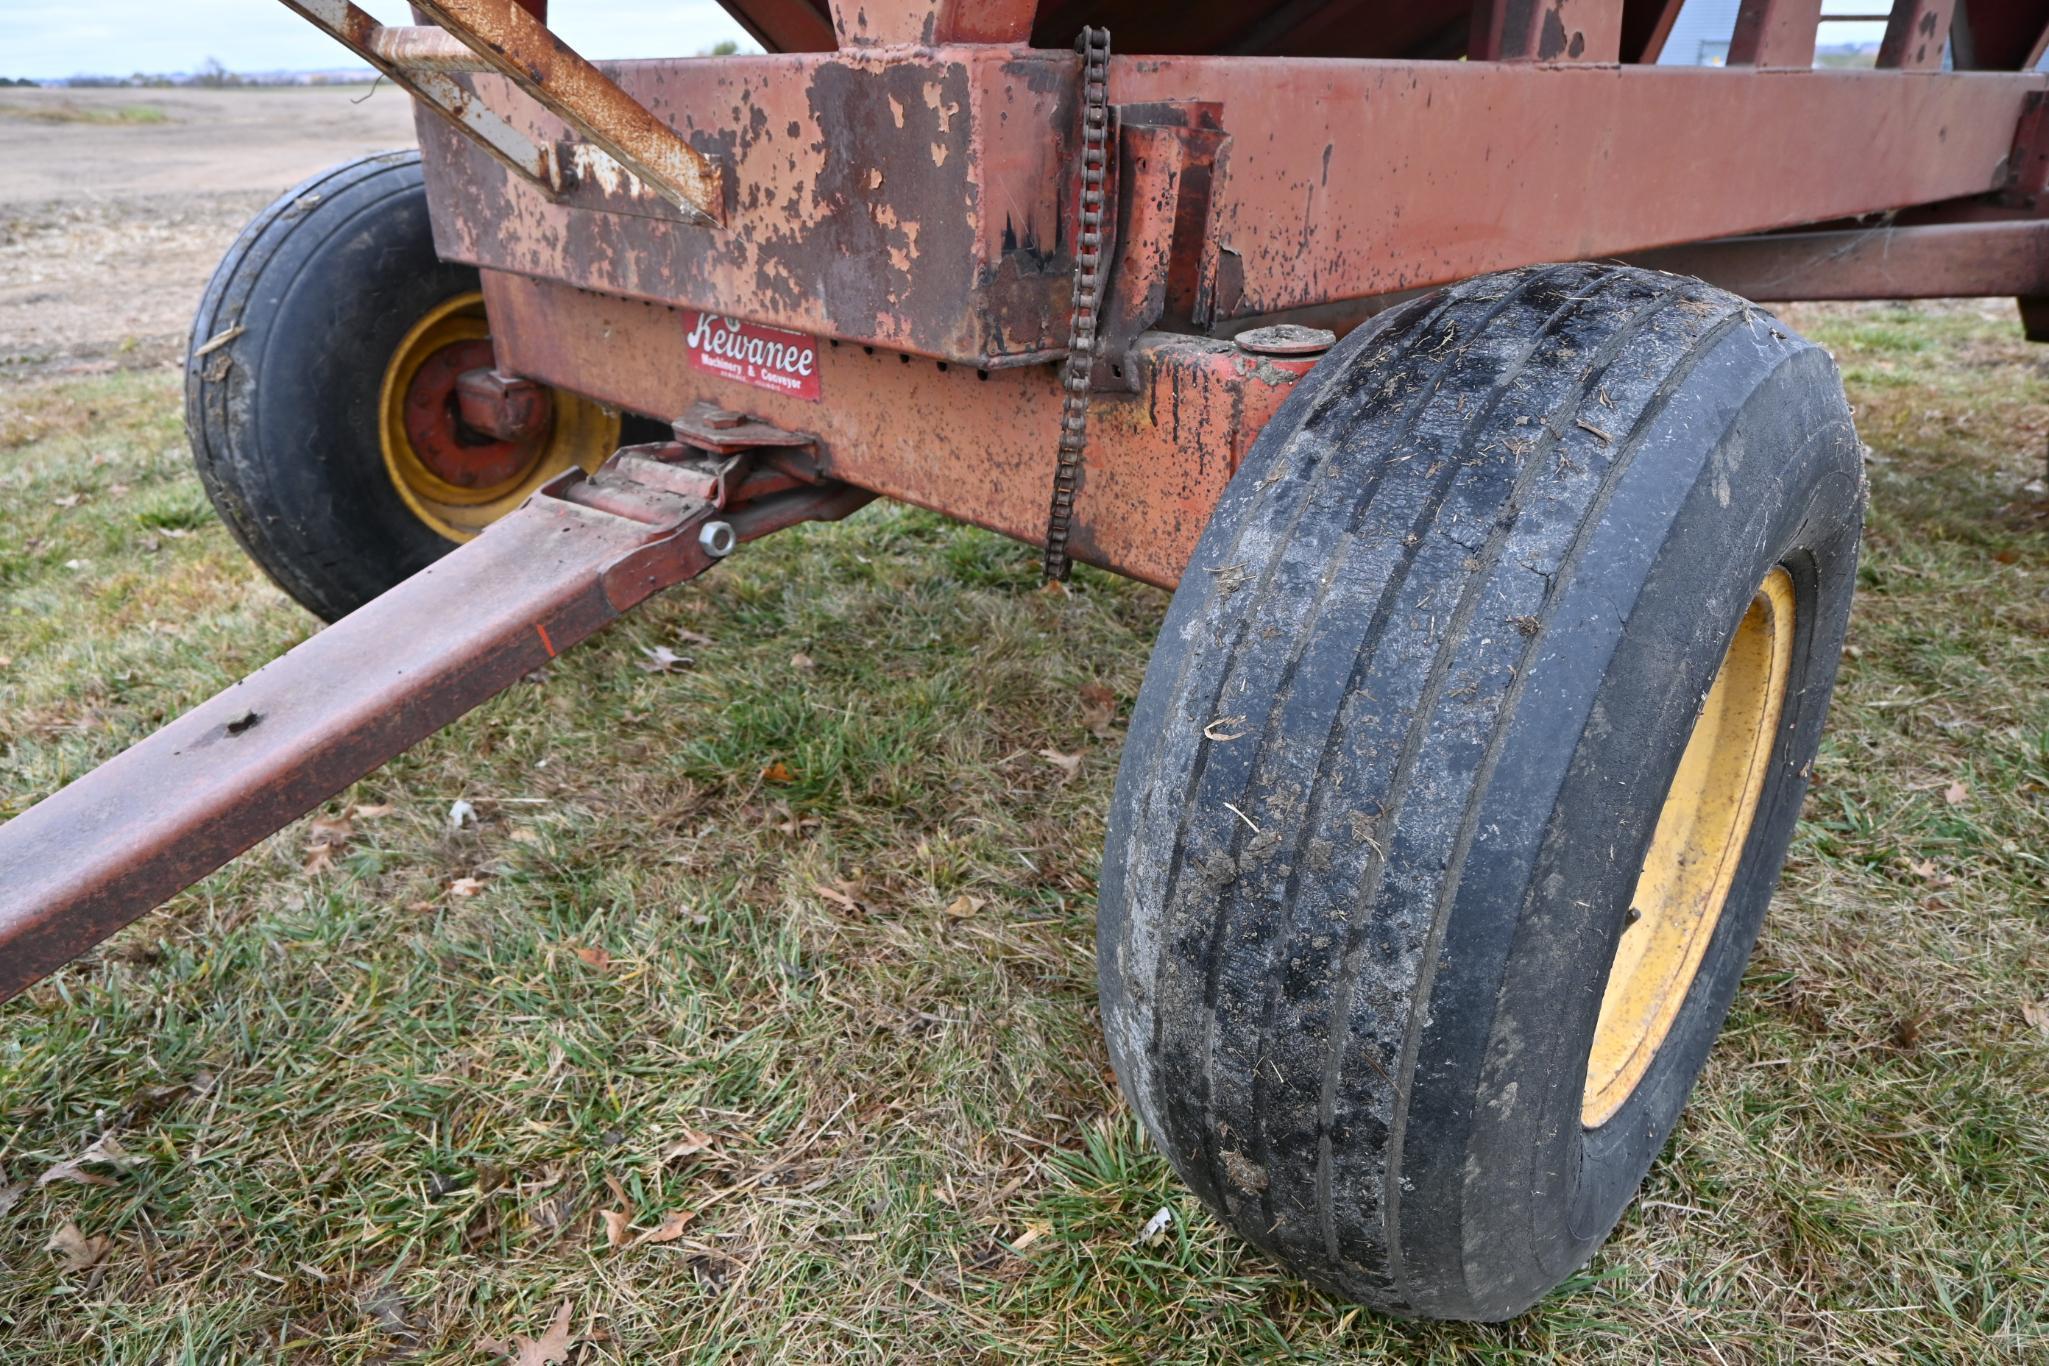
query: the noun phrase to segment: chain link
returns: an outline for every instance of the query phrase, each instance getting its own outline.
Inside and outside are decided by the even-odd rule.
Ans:
[[[1062,381],[1064,389],[1057,464],[1044,553],[1044,577],[1049,581],[1066,580],[1071,567],[1067,547],[1084,447],[1101,297],[1108,117],[1107,82],[1111,36],[1106,28],[1084,27],[1076,45],[1082,59],[1082,161],[1080,214],[1076,245],[1068,347]]]

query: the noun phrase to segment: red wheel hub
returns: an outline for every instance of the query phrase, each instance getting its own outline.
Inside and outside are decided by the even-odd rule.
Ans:
[[[550,421],[517,440],[503,440],[472,427],[462,420],[456,382],[465,372],[494,366],[492,342],[479,338],[452,342],[438,349],[418,366],[407,388],[403,411],[406,436],[420,463],[449,485],[465,489],[488,489],[508,482],[525,471],[549,436]]]

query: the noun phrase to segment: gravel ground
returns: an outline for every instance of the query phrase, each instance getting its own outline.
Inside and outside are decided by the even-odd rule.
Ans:
[[[144,368],[178,361],[193,310],[212,270],[243,224],[270,200],[307,175],[343,159],[414,142],[411,104],[400,91],[386,85],[268,90],[19,90],[0,93],[0,131],[11,153],[0,179],[0,379]]]

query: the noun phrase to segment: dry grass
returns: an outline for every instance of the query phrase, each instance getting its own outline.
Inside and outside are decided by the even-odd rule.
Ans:
[[[46,124],[82,124],[100,126],[127,126],[161,124],[170,117],[166,111],[154,105],[140,104],[111,106],[105,105],[84,105],[71,100],[0,96],[0,119]]]
[[[0,1326],[15,1362],[490,1361],[483,1339],[541,1332],[566,1299],[581,1361],[936,1359],[2020,1360],[2049,1353],[2049,1037],[2022,1012],[2049,996],[2049,543],[2041,469],[2049,389],[2003,307],[1799,311],[1796,322],[1838,350],[1874,457],[1872,533],[1845,677],[1803,833],[1740,1003],[1686,1121],[1614,1240],[1587,1272],[1520,1322],[1492,1329],[1393,1323],[1309,1293],[1221,1234],[1139,1138],[1109,1079],[1093,1016],[1092,888],[1117,740],[1093,735],[1085,685],[1107,687],[1127,712],[1165,599],[1094,573],[1066,597],[1038,592],[1029,551],[915,512],[881,509],[755,546],[358,786],[346,841],[325,860],[302,822],[0,1012],[0,1186],[27,1185],[0,1218]],[[9,814],[304,634],[310,624],[247,566],[207,511],[182,451],[174,376],[157,372],[0,389],[0,815]],[[91,1184],[35,1178],[108,1134],[132,1157]],[[629,1209],[636,1230],[691,1216],[672,1240],[608,1248],[603,1212]],[[68,1272],[45,1244],[71,1223],[94,1265]],[[660,643],[695,659],[679,673],[639,668]],[[1133,1239],[1162,1206],[1179,1217],[1150,1247]],[[1074,779],[1040,751],[1081,756]],[[457,798],[482,820],[449,829]]]

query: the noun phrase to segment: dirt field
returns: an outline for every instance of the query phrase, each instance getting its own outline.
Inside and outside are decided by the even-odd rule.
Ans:
[[[414,143],[411,105],[403,93],[388,85],[244,91],[159,90],[12,90],[0,92],[0,134],[9,145],[9,163],[0,174],[0,377],[89,373],[177,362],[199,295],[220,256],[246,221],[274,196],[321,168],[363,153]]]

